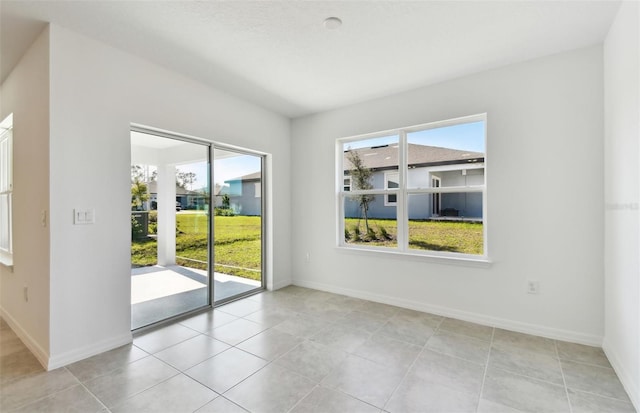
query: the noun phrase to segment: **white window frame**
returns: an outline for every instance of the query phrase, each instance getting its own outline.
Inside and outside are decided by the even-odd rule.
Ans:
[[[484,113],[468,116],[380,132],[337,139],[336,144],[336,165],[337,247],[341,249],[361,252],[386,253],[405,256],[406,255],[422,257],[439,262],[478,264],[482,266],[490,263],[488,238],[487,179],[487,117]],[[472,166],[484,168],[485,180],[483,185],[445,187],[407,188],[408,169],[407,158],[407,135],[413,132],[475,122],[484,121],[484,136],[485,160],[483,165]],[[467,193],[478,192],[482,193],[483,222],[483,255],[410,249],[408,242],[408,196],[414,194],[427,194],[460,193]],[[386,172],[384,178],[384,189],[356,190],[344,191],[344,148],[350,142],[354,142],[382,137],[387,137],[393,135],[398,136],[399,152],[398,156],[399,164],[398,172],[399,189],[389,189],[387,185]],[[344,236],[345,231],[345,198],[358,195],[385,195],[385,205],[393,206],[397,208],[396,218],[398,223],[396,247],[384,247],[347,243]],[[387,203],[387,195],[396,193],[396,203]]]
[[[2,237],[7,239],[7,246],[0,245],[0,264],[11,267],[13,263],[13,253],[12,212],[13,184],[13,114],[9,114],[0,124],[0,196],[7,196],[7,213],[6,222],[0,222],[0,233]]]

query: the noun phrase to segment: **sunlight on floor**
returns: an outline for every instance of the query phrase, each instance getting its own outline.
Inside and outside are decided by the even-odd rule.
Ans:
[[[167,270],[144,274],[136,275],[131,278],[132,285],[131,292],[131,303],[135,304],[155,299],[201,288],[205,285],[167,269]]]

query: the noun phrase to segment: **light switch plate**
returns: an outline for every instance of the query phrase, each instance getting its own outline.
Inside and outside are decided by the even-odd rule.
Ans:
[[[74,224],[78,225],[95,224],[95,209],[74,209]]]

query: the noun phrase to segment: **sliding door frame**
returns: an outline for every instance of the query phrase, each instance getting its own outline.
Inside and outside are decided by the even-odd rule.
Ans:
[[[212,173],[213,163],[213,143],[209,141],[182,134],[160,130],[155,128],[131,123],[130,128],[130,132],[137,132],[162,138],[176,140],[187,143],[200,145],[207,149],[207,160],[208,166],[207,170],[208,188],[208,202],[211,208],[213,199],[212,182],[213,177]],[[207,227],[208,235],[208,252],[207,275],[208,279],[207,292],[207,302],[202,306],[158,321],[149,325],[135,329],[136,332],[154,328],[161,325],[185,318],[189,316],[209,310],[214,307],[214,299],[213,282],[214,270],[212,264],[213,258],[212,254],[213,228],[213,216],[210,211]]]
[[[214,307],[228,303],[245,297],[250,296],[265,290],[267,285],[266,279],[267,259],[266,249],[267,232],[267,219],[268,215],[266,211],[267,204],[266,175],[267,154],[260,152],[214,142],[211,147],[211,152],[210,156],[212,160],[210,166],[211,182],[214,182],[215,176],[214,172],[215,154],[215,150],[220,150],[245,155],[259,157],[261,178],[260,182],[261,200],[261,209],[260,213],[261,221],[261,241],[260,245],[261,251],[261,283],[260,287],[216,301],[211,299]],[[215,276],[215,227],[214,219],[211,219],[212,242],[210,242],[210,255],[212,263],[213,273],[212,277]],[[212,288],[211,293],[214,294],[213,285],[212,281]]]
[[[190,143],[202,145],[208,148],[209,212],[208,229],[209,233],[208,246],[208,277],[209,281],[207,290],[208,294],[207,304],[203,306],[190,311],[173,316],[135,331],[141,331],[165,323],[181,319],[210,309],[223,304],[256,294],[267,289],[268,265],[269,254],[267,252],[268,228],[269,210],[267,212],[269,191],[268,184],[268,154],[266,153],[174,132],[167,131],[139,124],[130,123],[130,132],[137,132]],[[214,166],[216,149],[246,155],[260,157],[261,175],[261,283],[258,288],[216,301],[214,288],[215,270],[215,208],[215,198],[213,194],[214,184]]]

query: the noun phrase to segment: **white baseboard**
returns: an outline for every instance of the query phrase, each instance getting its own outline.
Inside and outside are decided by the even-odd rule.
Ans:
[[[48,351],[46,350],[29,334],[22,327],[3,307],[0,307],[0,315],[7,323],[24,344],[31,352],[45,369],[48,369],[49,355]]]
[[[112,337],[97,343],[92,343],[91,345],[69,351],[63,353],[50,356],[48,363],[48,370],[52,370],[84,359],[113,349],[130,343],[132,342],[132,335],[130,331],[117,337]]]
[[[290,279],[285,279],[287,280],[283,280],[277,283],[272,285],[272,290],[274,291],[285,287],[292,284],[292,280]]]
[[[602,348],[626,391],[634,406],[637,411],[640,411],[640,383],[634,382],[632,375],[629,372],[624,363],[621,362],[616,352],[615,352],[605,336]]]
[[[108,339],[82,348],[76,349],[57,355],[52,355],[47,351],[43,349],[41,345],[34,340],[10,314],[0,307],[0,314],[4,320],[8,323],[11,328],[42,365],[45,369],[49,371],[101,353],[121,346],[132,342],[132,334],[129,332],[118,337],[112,337]]]
[[[420,311],[471,322],[488,326],[501,328],[507,330],[540,336],[553,339],[600,347],[602,343],[602,337],[568,330],[564,330],[485,315],[421,302],[357,290],[338,287],[332,285],[293,278],[293,285],[310,288],[358,298]]]

